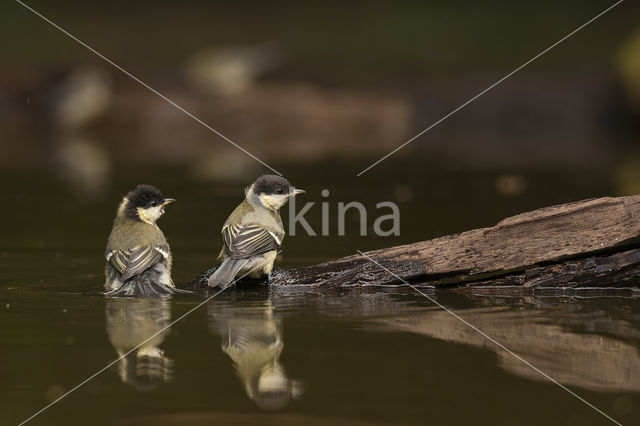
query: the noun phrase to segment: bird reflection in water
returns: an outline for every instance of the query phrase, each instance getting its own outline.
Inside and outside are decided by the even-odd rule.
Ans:
[[[215,304],[208,303],[209,330],[213,333],[222,336],[222,349],[231,359],[248,396],[263,410],[276,410],[284,408],[293,399],[302,398],[303,387],[301,382],[288,377],[279,359],[283,350],[282,331],[282,322],[274,313],[274,308],[269,301],[256,305],[222,309]]]
[[[123,383],[131,385],[140,391],[152,390],[161,384],[170,381],[172,377],[173,361],[165,356],[160,348],[169,330],[160,331],[167,326],[170,320],[170,305],[168,300],[158,299],[134,299],[115,298],[106,300],[106,328],[109,339],[121,359],[117,365],[118,373]],[[153,337],[135,350],[130,351],[151,336]]]

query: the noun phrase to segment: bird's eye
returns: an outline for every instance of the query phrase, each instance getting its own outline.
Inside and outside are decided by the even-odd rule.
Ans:
[[[277,192],[279,193],[277,194],[283,194],[283,192],[284,192],[282,188],[278,188]]]
[[[157,206],[157,201],[153,200],[154,201],[151,201],[150,205],[153,207]]]

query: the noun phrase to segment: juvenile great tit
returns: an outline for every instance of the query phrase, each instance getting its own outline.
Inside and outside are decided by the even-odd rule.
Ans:
[[[172,258],[170,248],[164,235],[155,222],[164,214],[165,206],[176,200],[164,197],[158,189],[149,185],[139,185],[124,197],[118,209],[108,241],[105,255],[106,261],[105,273],[106,277],[105,287],[108,295],[119,296],[160,296],[178,293],[171,278]]]
[[[262,175],[250,187],[245,190],[245,199],[231,214],[226,221],[222,229],[223,245],[219,258],[222,262],[218,269],[212,274],[208,281],[208,286],[224,288],[236,279],[246,275],[252,278],[259,278],[264,275],[269,277],[279,248],[285,235],[284,227],[278,210],[293,196],[305,192],[292,186],[285,178],[275,175]]]

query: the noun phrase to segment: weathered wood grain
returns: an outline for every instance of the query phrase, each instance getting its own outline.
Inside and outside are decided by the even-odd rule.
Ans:
[[[640,249],[632,249],[610,254],[592,255],[582,259],[569,260],[540,266],[536,266],[532,268],[495,277],[469,282],[463,288],[474,289],[480,287],[498,287],[515,286],[523,289],[542,288],[581,288],[586,287],[611,288],[640,287]]]
[[[597,278],[610,277],[607,283],[611,284],[623,278],[627,285],[636,285],[634,279],[640,276],[640,253],[631,249],[640,246],[640,195],[625,197],[592,199],[535,210],[505,219],[493,227],[473,230],[417,243],[377,250],[366,254],[401,278],[410,282],[441,286],[484,285],[509,285],[530,286],[544,284],[550,286],[579,284],[586,285]],[[291,270],[275,270],[270,285],[296,284],[335,287],[350,285],[374,285],[397,284],[400,280],[359,254],[324,263]],[[191,288],[200,286],[197,279],[190,283]]]

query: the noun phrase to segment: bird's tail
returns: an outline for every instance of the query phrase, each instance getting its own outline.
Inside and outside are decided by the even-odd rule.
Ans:
[[[233,259],[229,257],[222,262],[222,263],[214,273],[208,278],[208,287],[216,287],[224,288],[234,281],[235,277],[242,268],[247,263],[248,259]]]
[[[119,288],[103,293],[107,296],[112,297],[169,297],[176,294],[188,294],[192,292],[180,289],[162,284],[156,280],[151,278],[150,274],[139,274],[127,280]]]

